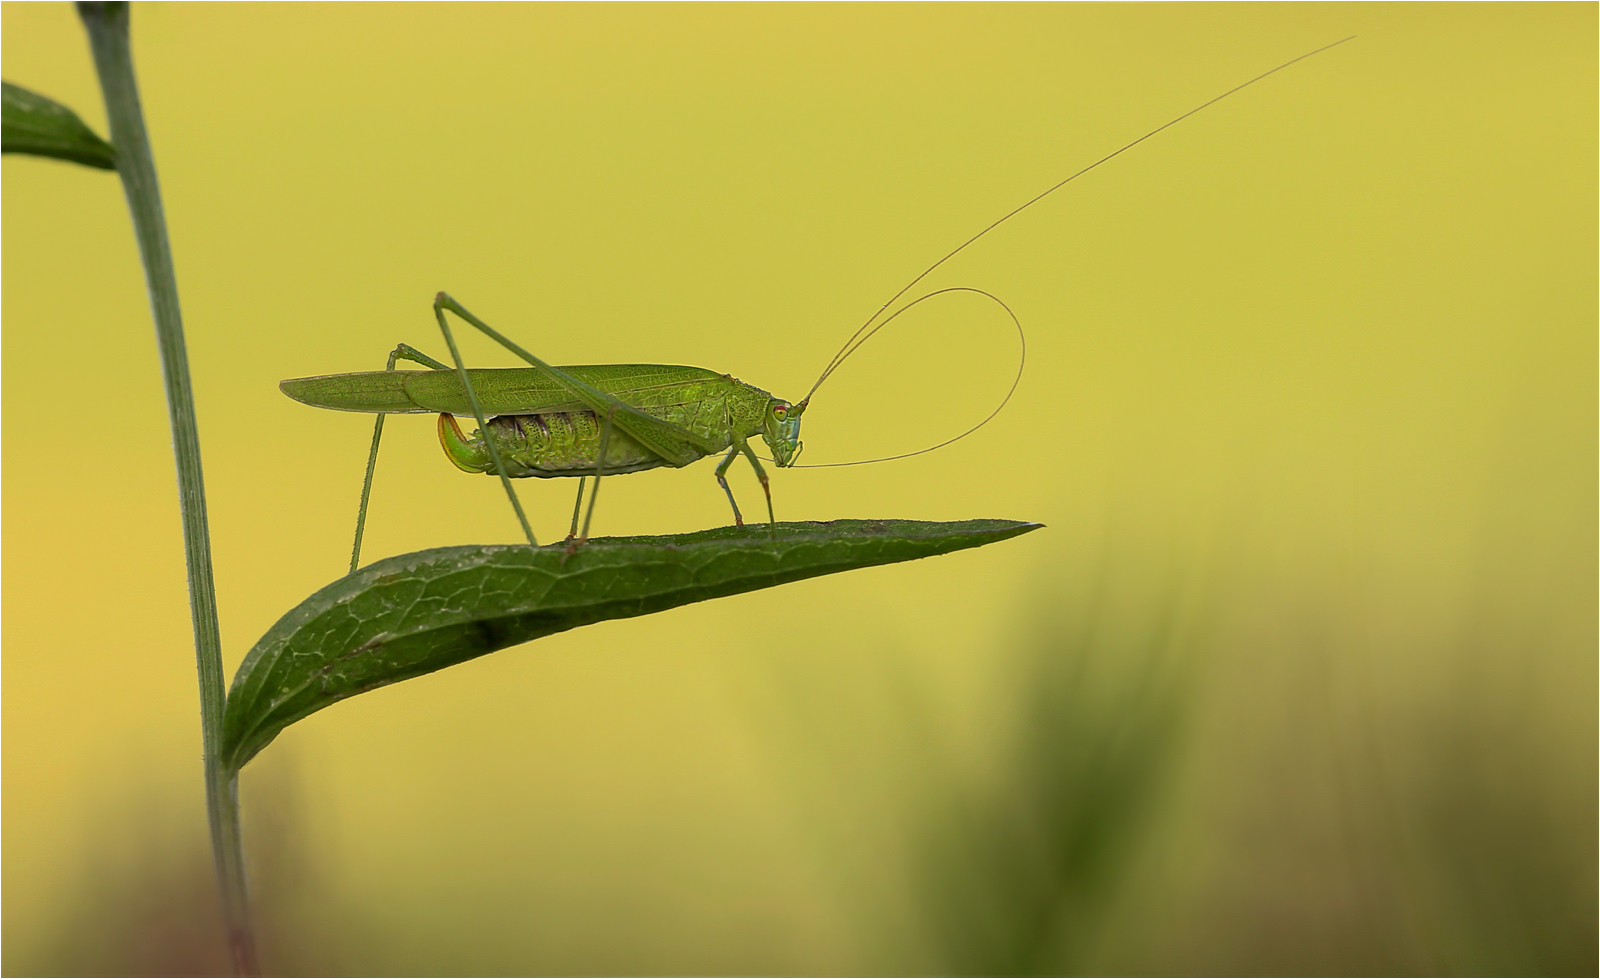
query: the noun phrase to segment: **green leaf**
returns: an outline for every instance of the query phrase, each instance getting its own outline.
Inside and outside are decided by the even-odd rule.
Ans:
[[[0,94],[0,152],[29,154],[62,159],[101,169],[116,170],[114,148],[96,134],[70,109],[48,98],[8,82],[2,82]]]
[[[381,560],[319,590],[277,622],[250,651],[233,680],[224,714],[222,759],[236,771],[288,725],[342,699],[540,637],[602,620],[635,616],[831,573],[926,557],[999,541],[1038,529],[1040,525],[1006,520],[973,520],[949,523],[902,520],[842,520],[824,523],[779,523],[773,541],[766,526],[728,527],[675,536],[594,539],[564,561],[564,546],[480,545],[431,549]]]

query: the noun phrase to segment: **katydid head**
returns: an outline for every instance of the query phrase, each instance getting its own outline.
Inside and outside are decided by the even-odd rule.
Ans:
[[[768,404],[761,434],[767,444],[778,467],[783,468],[793,465],[804,446],[799,439],[801,417],[806,407],[806,400],[794,405],[778,399],[774,399]]]

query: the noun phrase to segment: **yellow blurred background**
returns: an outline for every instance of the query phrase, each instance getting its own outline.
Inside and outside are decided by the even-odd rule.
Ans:
[[[1348,34],[1359,38],[1245,91],[1126,154],[1008,224],[930,279],[999,294],[1028,326],[1029,366],[1016,399],[991,427],[947,450],[887,465],[777,473],[779,519],[1009,517],[1047,522],[1048,530],[973,552],[817,580],[555,636],[335,705],[288,730],[241,777],[266,968],[277,973],[1591,973],[1595,972],[1595,7],[1591,4],[552,5],[138,4],[132,12],[135,59],[170,222],[198,405],[229,672],[279,615],[345,570],[369,420],[313,410],[277,393],[280,378],[378,368],[397,341],[441,355],[428,303],[441,288],[552,363],[656,362],[704,365],[797,399],[851,329],[933,259],[1059,178],[1261,71]],[[142,275],[116,177],[51,160],[4,160],[4,971],[13,974],[204,974],[223,968],[205,835],[194,668],[168,429]],[[891,454],[954,435],[999,399],[1016,359],[1015,337],[993,308],[957,298],[901,319],[823,387],[806,419],[807,463]],[[519,536],[494,480],[461,475],[439,455],[429,418],[396,418],[379,468],[365,557]],[[105,117],[83,33],[70,4],[3,5],[4,77],[71,105],[101,134]],[[707,463],[607,481],[595,533],[666,533],[726,523]],[[524,480],[521,493],[543,540],[565,533],[571,481]],[[472,338],[472,363],[509,366],[510,357]],[[756,510],[760,491],[741,463],[734,490]]]

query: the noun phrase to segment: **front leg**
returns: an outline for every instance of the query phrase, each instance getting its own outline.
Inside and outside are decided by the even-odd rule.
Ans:
[[[735,449],[743,454],[750,462],[763,488],[769,512],[769,528],[775,538],[775,518],[770,490],[769,478],[757,457],[744,437],[735,435],[734,440]]]
[[[726,479],[726,473],[738,454],[738,447],[730,448],[727,455],[718,466],[715,471],[716,479],[727,496],[734,513],[737,526],[743,526],[742,516]]]

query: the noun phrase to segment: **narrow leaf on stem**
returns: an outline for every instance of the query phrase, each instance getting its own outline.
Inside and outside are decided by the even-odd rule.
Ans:
[[[683,535],[594,539],[566,559],[564,546],[484,545],[436,548],[378,561],[321,589],[281,618],[250,651],[233,680],[225,709],[223,759],[236,771],[290,724],[342,699],[540,637],[607,619],[630,617],[827,574],[926,557],[1000,541],[1039,529],[1038,524],[1004,520],[973,520],[945,523],[905,520],[842,520],[824,523],[779,523],[774,540],[767,526],[727,527]]]

